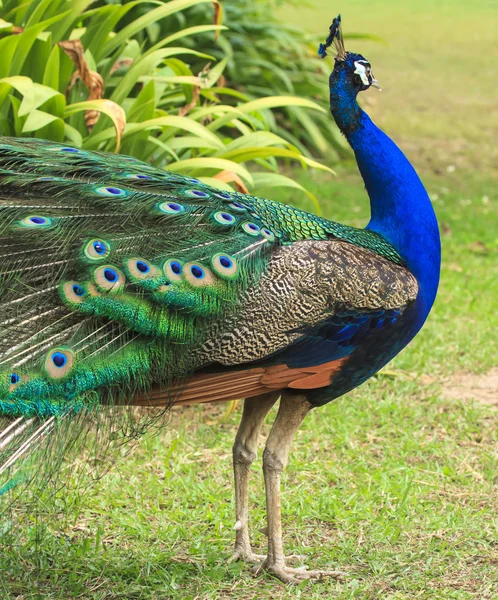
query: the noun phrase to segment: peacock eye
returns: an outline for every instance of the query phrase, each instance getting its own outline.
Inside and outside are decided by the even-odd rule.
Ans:
[[[236,259],[232,257],[221,253],[217,253],[211,260],[211,264],[216,274],[223,278],[230,279],[237,277],[238,273],[238,267]]]
[[[96,269],[93,274],[94,280],[98,287],[102,290],[112,292],[120,291],[125,286],[125,277],[120,271],[112,266],[108,265],[107,266],[103,266]]]
[[[59,379],[66,376],[72,368],[74,361],[74,356],[73,352],[67,349],[54,349],[47,355],[44,366],[47,374],[54,379]]]
[[[146,260],[142,258],[131,258],[133,259],[128,259],[125,263],[126,270],[132,281],[139,280],[152,279],[156,277],[160,276],[160,272],[158,268],[153,265]]]
[[[184,267],[185,278],[187,282],[191,285],[195,287],[204,287],[213,285],[215,281],[214,277],[211,271],[207,268],[199,263],[195,262],[190,262],[192,263],[187,263]]]
[[[181,262],[175,259],[170,259],[165,262],[163,269],[165,275],[168,280],[173,282],[177,282],[182,280],[183,276],[183,266]]]
[[[37,215],[33,215],[25,218],[21,220],[20,225],[24,227],[33,228],[39,228],[41,229],[48,228],[53,224],[52,220],[48,217]]]
[[[109,255],[110,249],[109,245],[105,241],[98,239],[93,239],[88,242],[85,246],[84,251],[85,256],[89,259],[93,261],[100,260]]]
[[[79,297],[84,296],[86,292],[82,286],[78,284],[73,284],[72,286],[72,290],[75,295]]]
[[[158,208],[162,213],[170,215],[177,215],[185,213],[185,207],[179,203],[173,202],[165,202],[158,205]]]

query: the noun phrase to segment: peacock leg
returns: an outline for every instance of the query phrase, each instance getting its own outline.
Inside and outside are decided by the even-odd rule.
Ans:
[[[291,443],[294,436],[304,418],[312,407],[305,395],[287,394],[282,394],[278,413],[267,441],[263,456],[263,468],[266,493],[267,515],[268,555],[255,571],[258,572],[263,568],[268,570],[285,583],[296,583],[305,579],[319,579],[329,576],[340,578],[345,574],[337,571],[306,570],[307,567],[291,568],[286,565],[283,549],[281,517],[280,492],[280,477],[282,470],[286,467]]]
[[[245,400],[242,418],[233,447],[233,462],[235,486],[236,518],[236,523],[235,527],[236,533],[235,549],[230,561],[241,560],[257,563],[264,557],[254,554],[251,548],[248,527],[248,482],[250,467],[256,456],[259,435],[266,416],[279,397],[279,393],[269,393]]]

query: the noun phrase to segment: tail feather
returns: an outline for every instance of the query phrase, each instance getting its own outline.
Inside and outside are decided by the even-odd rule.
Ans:
[[[7,461],[0,466],[0,475],[1,475],[10,468],[22,457],[27,453],[34,450],[43,438],[46,435],[51,431],[54,425],[55,417],[51,417],[41,424],[30,437],[19,446],[15,452],[11,454]]]
[[[34,419],[34,418],[26,420],[24,417],[20,417],[7,426],[4,430],[0,432],[0,450],[2,450],[8,446],[18,435],[22,433]]]

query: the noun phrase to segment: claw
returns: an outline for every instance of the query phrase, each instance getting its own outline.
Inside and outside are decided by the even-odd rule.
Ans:
[[[306,580],[314,580],[319,581],[331,577],[337,580],[344,580],[346,573],[335,570],[308,570],[307,566],[303,566],[295,568],[291,568],[286,566],[268,565],[263,567],[276,577],[286,584],[297,584]]]
[[[228,563],[239,561],[250,562],[248,563],[259,564],[264,560],[265,556],[256,554],[250,549],[240,547],[236,547],[233,554],[228,561]]]

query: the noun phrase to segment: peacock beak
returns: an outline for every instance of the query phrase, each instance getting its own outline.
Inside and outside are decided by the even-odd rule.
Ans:
[[[375,88],[381,91],[381,87],[378,81],[374,78],[372,78],[372,80],[370,84],[370,86]]]

